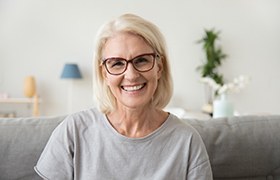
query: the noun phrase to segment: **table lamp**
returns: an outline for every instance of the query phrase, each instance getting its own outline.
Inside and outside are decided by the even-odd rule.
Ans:
[[[60,78],[69,80],[68,93],[68,112],[69,114],[72,110],[72,96],[73,80],[76,79],[81,79],[82,77],[81,73],[77,64],[73,63],[66,63],[64,66],[62,73]]]

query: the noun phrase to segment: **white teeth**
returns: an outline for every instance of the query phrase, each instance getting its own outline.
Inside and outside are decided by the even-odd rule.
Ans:
[[[140,89],[145,85],[137,85],[139,86],[135,86],[125,87],[124,85],[123,89],[127,91],[135,91]]]

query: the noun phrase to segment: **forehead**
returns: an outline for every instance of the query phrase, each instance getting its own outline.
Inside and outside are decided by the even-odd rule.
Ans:
[[[114,34],[114,36],[113,36],[107,40],[103,47],[103,57],[109,57],[116,56],[126,58],[130,58],[140,54],[153,52],[151,47],[141,36],[134,34],[126,32],[121,32]]]

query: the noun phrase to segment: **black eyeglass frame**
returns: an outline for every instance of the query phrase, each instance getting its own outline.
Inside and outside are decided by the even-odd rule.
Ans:
[[[155,64],[155,60],[160,57],[157,53],[143,53],[145,54],[141,54],[133,58],[128,60],[123,58],[117,57],[113,57],[107,58],[102,61],[102,65],[106,66],[105,67],[105,68],[109,74],[114,75],[120,75],[124,73],[127,69],[128,65],[128,63],[132,63],[134,69],[138,71],[139,72],[147,72],[151,70],[152,68],[153,70],[153,68]],[[149,55],[153,56],[153,64],[151,68],[146,70],[142,71],[137,69],[134,64],[133,61],[134,60],[142,56],[146,56],[144,55]],[[111,59],[118,59],[126,61],[126,65],[124,69],[121,73],[111,73],[108,69],[106,64],[106,60],[107,61]]]

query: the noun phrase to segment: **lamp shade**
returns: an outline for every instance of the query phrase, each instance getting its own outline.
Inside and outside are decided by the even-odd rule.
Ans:
[[[63,71],[61,75],[61,78],[64,79],[81,79],[82,77],[81,73],[80,72],[79,68],[77,64],[69,63],[68,63],[64,65]]]

